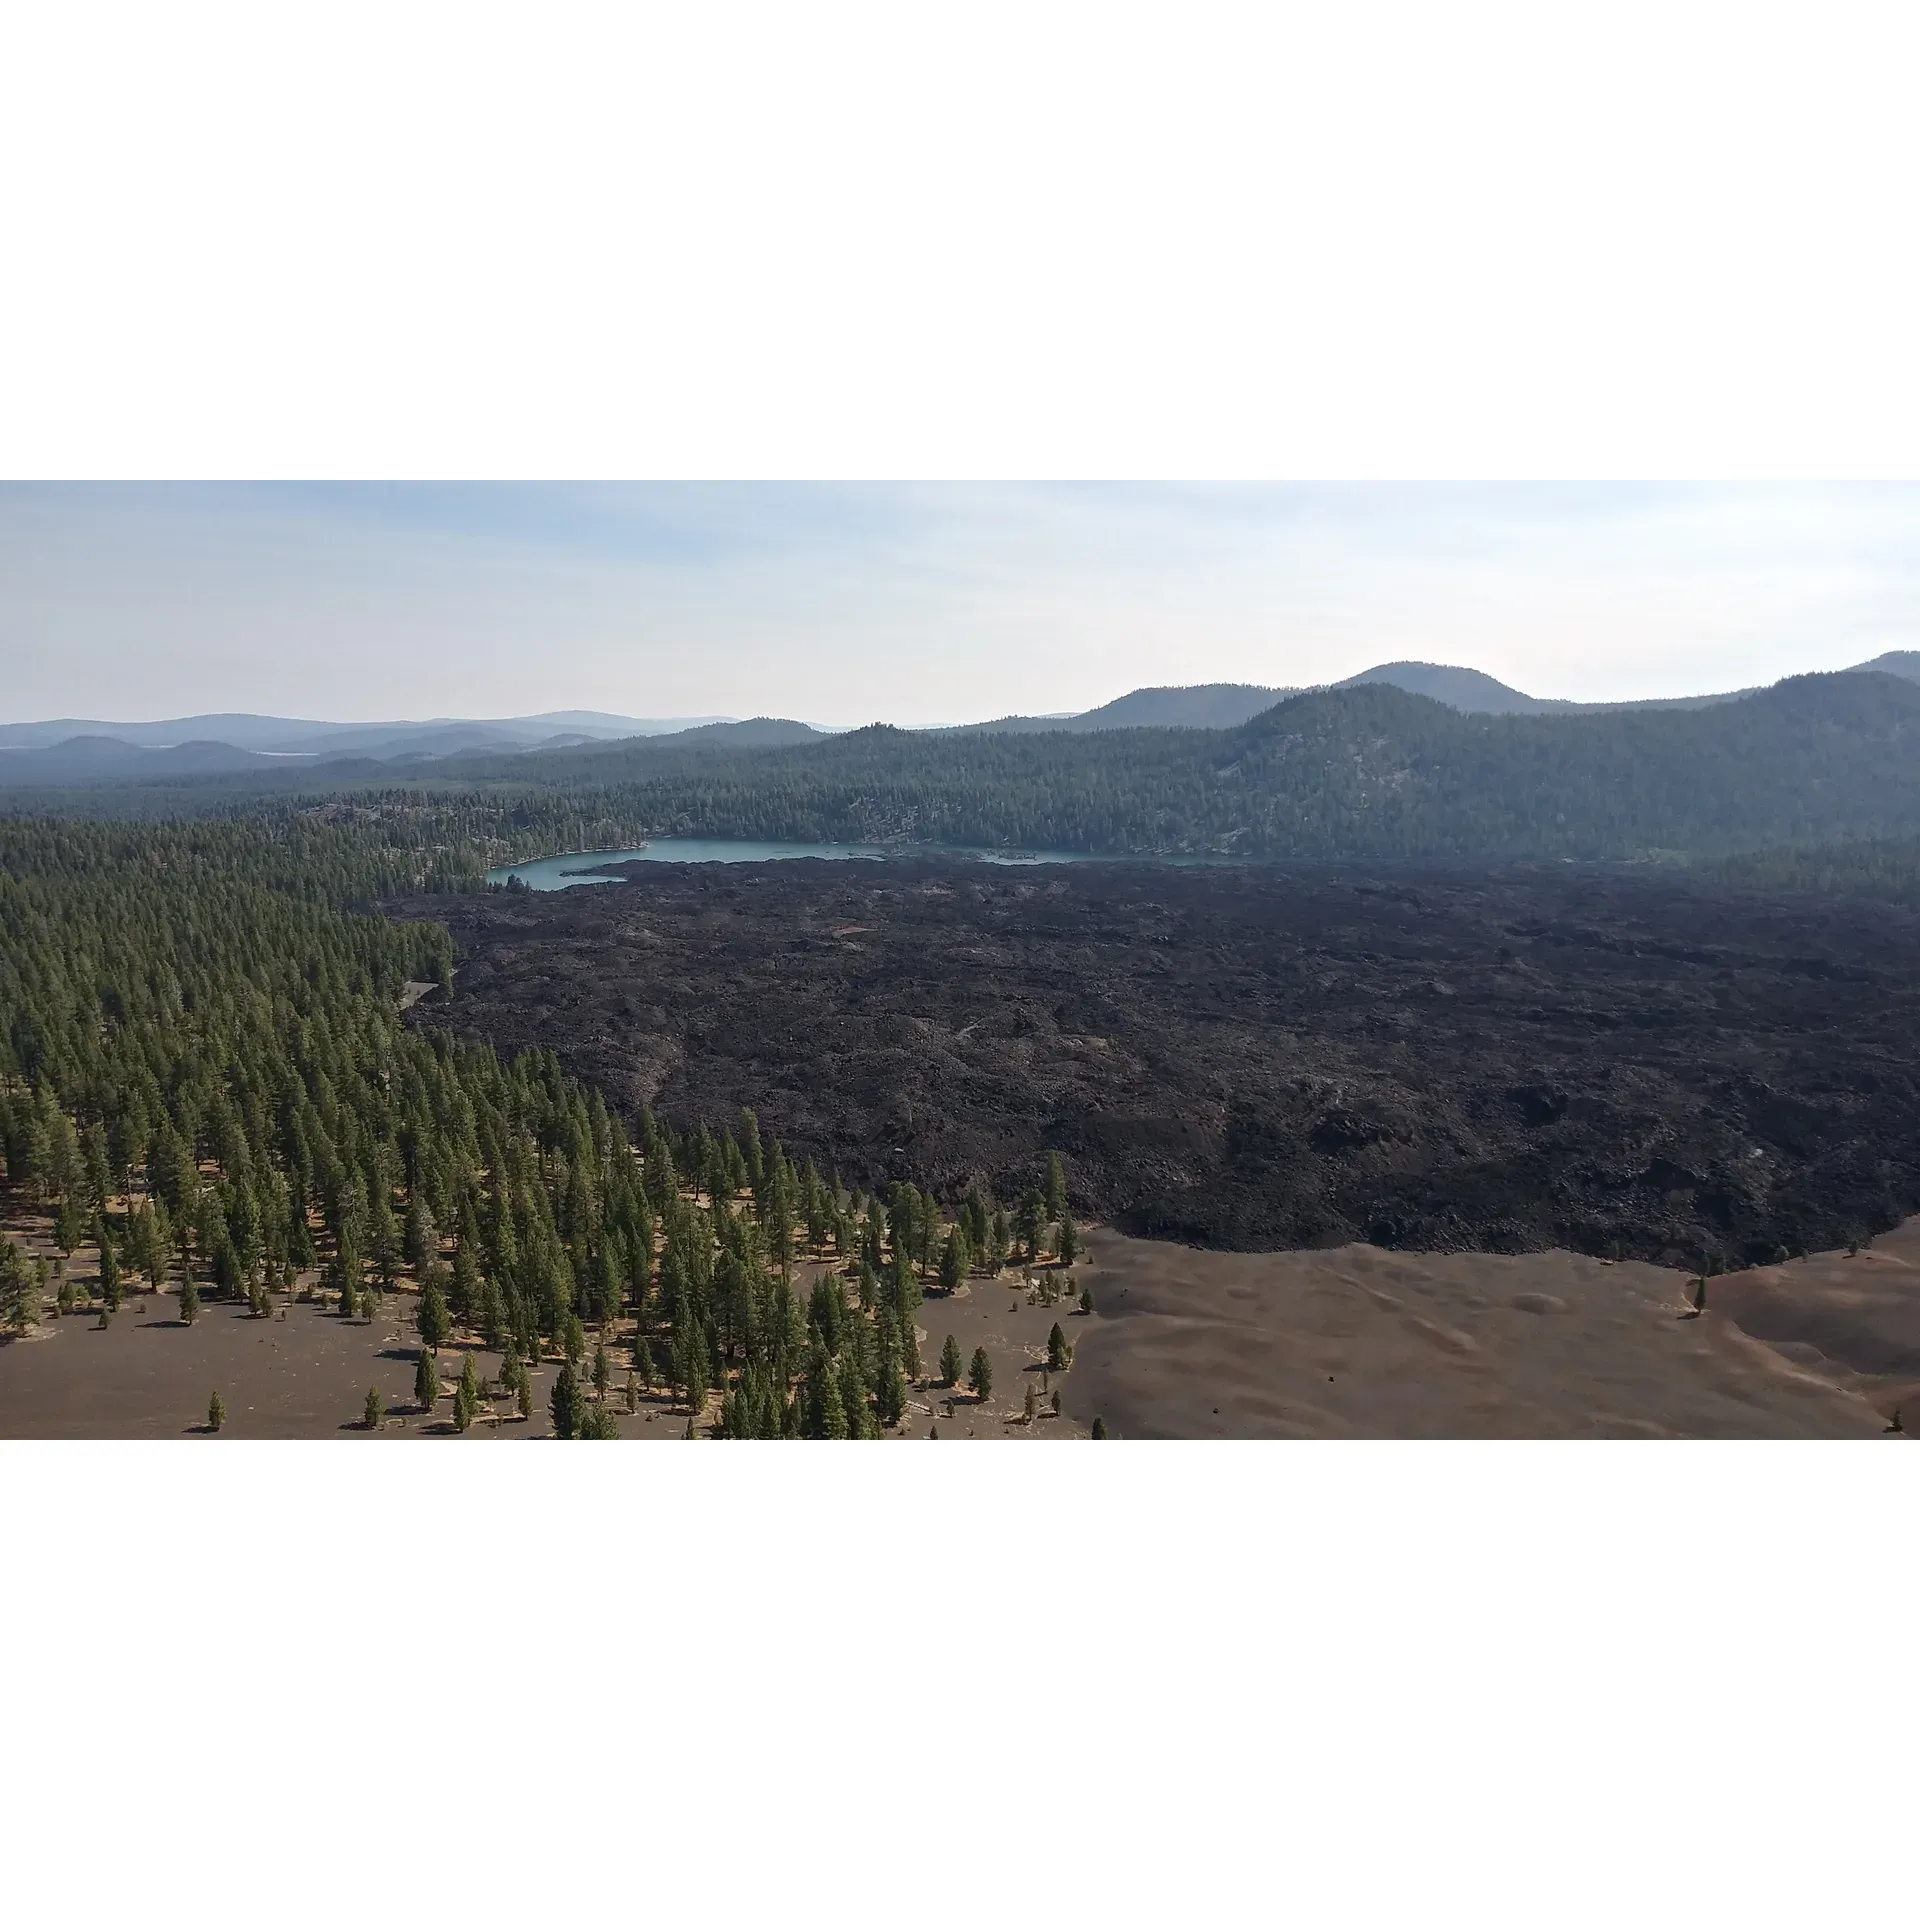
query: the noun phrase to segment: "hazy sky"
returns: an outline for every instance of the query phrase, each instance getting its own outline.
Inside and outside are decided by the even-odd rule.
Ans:
[[[1363,486],[598,486],[366,486],[0,486],[0,719],[146,719],[225,709],[336,719],[467,717],[585,708],[642,716],[774,713],[835,724],[928,723],[1087,708],[1139,685],[1234,680],[1281,686],[1324,682],[1394,658],[1474,665],[1535,694],[1601,700],[1717,690],[1920,646],[1920,487]]]

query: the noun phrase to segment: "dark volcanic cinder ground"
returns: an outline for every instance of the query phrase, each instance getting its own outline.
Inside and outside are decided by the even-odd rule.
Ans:
[[[1518,1252],[1555,1247],[1662,1262],[1746,1266],[1888,1228],[1920,1203],[1920,921],[1870,904],[1737,895],[1657,872],[1345,873],[1095,865],[1014,870],[905,858],[887,863],[792,861],[753,867],[635,865],[627,885],[414,902],[400,910],[446,918],[462,950],[455,1004],[424,1003],[411,1017],[512,1048],[544,1044],[629,1111],[647,1100],[681,1124],[754,1106],[784,1141],[865,1187],[908,1172],[952,1198],[979,1174],[1010,1194],[1058,1148],[1080,1210],[1136,1233],[1225,1248],[1376,1246]]]

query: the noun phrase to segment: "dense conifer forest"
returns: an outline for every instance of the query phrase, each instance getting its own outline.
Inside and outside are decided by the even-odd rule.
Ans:
[[[729,1437],[870,1436],[898,1422],[918,1366],[915,1317],[926,1286],[954,1287],[972,1269],[1073,1244],[1059,1172],[1009,1216],[976,1193],[952,1221],[906,1180],[882,1196],[850,1194],[762,1134],[750,1111],[732,1129],[675,1134],[643,1109],[636,1134],[540,1050],[504,1062],[490,1050],[408,1031],[401,1008],[424,987],[452,992],[452,946],[444,928],[354,912],[380,895],[481,885],[482,856],[431,840],[448,822],[401,808],[384,816],[151,826],[21,822],[0,824],[0,1139],[8,1201],[52,1213],[60,1248],[100,1247],[99,1313],[116,1313],[127,1287],[170,1290],[185,1321],[211,1296],[270,1314],[281,1296],[318,1290],[342,1316],[365,1314],[376,1294],[409,1293],[423,1345],[418,1393],[430,1405],[439,1385],[429,1354],[462,1326],[501,1356],[485,1381],[469,1361],[456,1396],[455,1425],[464,1430],[484,1393],[529,1406],[528,1363],[558,1366],[550,1409],[562,1437],[612,1437],[610,1351],[641,1381],[665,1380],[698,1420],[719,1395],[718,1429]],[[0,1242],[0,1311],[15,1334],[38,1318],[47,1276]],[[802,1297],[792,1273],[805,1253],[837,1261]]]

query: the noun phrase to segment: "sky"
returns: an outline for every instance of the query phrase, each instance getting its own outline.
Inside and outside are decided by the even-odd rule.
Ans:
[[[1598,701],[1725,690],[1920,646],[1920,487],[1887,485],[1194,485],[0,484],[0,719],[144,720],[226,710],[345,720],[481,717],[585,709],[642,717],[776,714],[831,725],[920,725],[1087,709],[1138,686],[1228,681],[1311,686],[1399,658],[1474,666],[1535,695]]]

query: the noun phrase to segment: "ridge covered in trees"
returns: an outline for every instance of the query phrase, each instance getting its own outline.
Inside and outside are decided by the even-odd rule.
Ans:
[[[1355,685],[1288,698],[1237,728],[1138,728],[1092,733],[910,733],[882,725],[794,747],[663,746],[648,739],[496,759],[478,757],[415,788],[406,803],[423,815],[466,816],[468,840],[518,841],[537,851],[623,844],[654,834],[1047,848],[1104,853],[1221,853],[1261,857],[1628,858],[1662,854],[1718,857],[1756,848],[1920,831],[1920,686],[1888,674],[1855,672],[1794,678],[1735,702],[1694,708],[1508,715],[1468,714],[1388,684]],[[230,813],[267,800],[286,810],[313,775],[288,773],[61,796],[62,810]],[[335,806],[400,806],[385,769],[364,787],[334,770]]]

